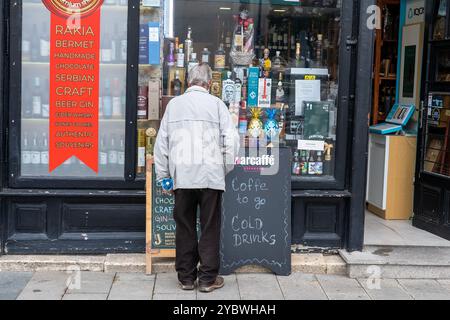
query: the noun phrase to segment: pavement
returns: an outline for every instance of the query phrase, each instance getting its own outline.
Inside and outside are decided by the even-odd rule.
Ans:
[[[187,292],[181,291],[178,287],[175,273],[160,273],[153,275],[146,275],[141,273],[75,271],[68,272],[57,271],[23,272],[12,272],[8,271],[0,272],[0,300],[184,300],[342,300],[450,300],[450,280],[392,279],[351,279],[346,276],[338,275],[296,273],[288,277],[279,277],[272,274],[262,273],[238,273],[225,277],[225,287],[212,293],[207,294],[196,291]]]

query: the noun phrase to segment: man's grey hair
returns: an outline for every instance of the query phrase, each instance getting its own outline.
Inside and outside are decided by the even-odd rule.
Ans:
[[[208,86],[212,78],[212,71],[210,67],[207,63],[201,63],[189,71],[188,79],[188,83],[189,85]]]

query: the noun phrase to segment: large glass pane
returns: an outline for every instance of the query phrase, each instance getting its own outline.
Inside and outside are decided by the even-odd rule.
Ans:
[[[49,130],[50,124],[62,127],[61,120],[49,118],[49,109],[56,106],[49,106],[49,92],[55,88],[49,88],[50,70],[49,58],[50,54],[50,13],[40,1],[24,0],[23,5],[22,30],[22,77],[21,110],[22,114],[21,131],[21,175],[37,177],[63,177],[84,178],[107,177],[123,177],[124,173],[125,152],[125,128],[127,41],[127,1],[106,0],[100,10],[100,50],[97,54],[100,60],[99,79],[92,80],[99,86],[98,111],[98,155],[99,171],[95,172],[75,157],[71,157],[53,171],[49,173],[49,146],[52,141]],[[78,80],[74,77],[68,77],[67,74],[83,75],[82,67],[75,65],[61,65],[56,66],[61,85],[68,87],[76,87]],[[77,124],[83,127],[83,120],[76,119]],[[58,134],[70,131],[61,129]],[[72,101],[67,96],[67,102]]]
[[[424,112],[427,116],[425,131],[425,135],[426,139],[425,144],[425,149],[423,163],[423,169],[425,172],[448,176],[450,176],[450,94],[433,93],[429,95],[428,105],[425,108]]]
[[[268,143],[282,143],[292,148],[292,173],[295,181],[305,178],[335,176],[336,124],[338,104],[338,89],[341,1],[265,1],[166,0],[163,83],[163,110],[166,101],[184,92],[187,86],[186,79],[190,68],[201,62],[208,62],[213,69],[211,93],[223,99],[227,104],[244,143],[251,146],[257,138],[259,144]]]

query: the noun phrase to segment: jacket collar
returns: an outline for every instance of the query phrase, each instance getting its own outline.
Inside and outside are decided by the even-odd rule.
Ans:
[[[206,93],[210,93],[206,89],[200,86],[195,85],[190,87],[186,90],[186,94],[188,92],[198,91]]]

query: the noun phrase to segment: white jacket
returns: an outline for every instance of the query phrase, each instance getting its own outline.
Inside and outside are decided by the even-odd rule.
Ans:
[[[239,136],[226,105],[218,98],[209,94],[207,90],[199,86],[192,86],[182,95],[171,100],[167,107],[157,137],[154,152],[154,158],[157,180],[170,177],[174,180],[174,189],[204,189],[225,190],[225,175],[233,169],[236,156],[239,150]]]

